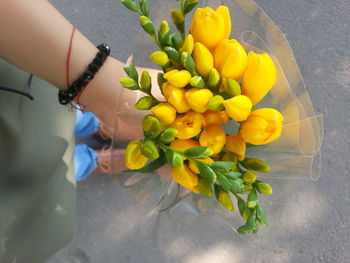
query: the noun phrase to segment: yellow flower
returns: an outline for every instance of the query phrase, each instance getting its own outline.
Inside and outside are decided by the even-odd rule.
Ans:
[[[190,139],[175,139],[171,144],[170,146],[173,148],[179,149],[182,150],[186,150],[190,148],[197,147],[199,147],[200,146],[198,142]]]
[[[181,168],[172,168],[172,176],[175,181],[179,184],[191,190],[193,190],[198,184],[198,176],[191,171],[187,165],[185,165]]]
[[[167,82],[165,84],[164,82],[162,89],[164,96],[169,103],[175,108],[178,113],[182,113],[186,112],[190,110],[190,106],[189,106],[185,96],[186,90],[181,88],[177,88],[172,86]]]
[[[213,96],[213,94],[209,89],[191,88],[186,93],[186,98],[189,105],[191,109],[197,112],[202,113],[206,111],[208,107],[208,104]]]
[[[249,52],[248,57],[248,62],[247,67],[243,75],[242,84],[242,93],[250,98],[254,106],[266,95],[276,82],[276,69],[273,61],[268,54],[256,54],[253,52]]]
[[[177,130],[178,131],[177,138],[182,139],[189,139],[197,135],[201,132],[201,127],[204,125],[205,121],[204,117],[202,114],[195,112],[191,111],[184,114],[186,115],[181,116],[177,116],[177,117],[171,127]]]
[[[125,156],[125,164],[127,168],[132,170],[139,169],[143,168],[149,159],[145,157],[145,156],[141,154],[141,142],[139,141],[133,141],[129,143],[126,149]]]
[[[190,81],[192,76],[191,75],[187,70],[181,70],[173,69],[175,70],[171,70],[164,74],[164,79],[166,79],[171,85],[175,87],[182,88],[186,86]]]
[[[197,167],[194,163],[190,161],[189,164],[189,168],[196,174],[200,174],[200,172]],[[206,163],[211,163],[215,162],[210,158],[206,158],[208,159],[197,159],[195,160],[200,161]]]
[[[190,34],[186,37],[181,49],[181,52],[186,52],[190,54],[192,54],[192,53],[194,46],[194,40],[192,35]]]
[[[242,138],[239,134],[234,134],[227,137],[226,145],[225,146],[227,150],[235,154],[240,161],[244,160],[245,156],[246,148],[246,144]]]
[[[221,6],[215,11],[209,7],[201,8],[196,9],[192,22],[191,29],[191,33],[195,41],[196,42],[200,42],[210,49],[214,49],[220,41],[229,37],[231,30],[231,20],[229,11],[226,6]]]
[[[253,111],[246,121],[241,124],[240,134],[244,141],[256,145],[261,145],[269,143],[275,140],[280,136],[282,129],[282,124],[284,120],[282,114],[278,111],[274,109],[270,108],[264,108],[258,109]]]
[[[174,107],[168,103],[159,103],[159,104],[151,108],[151,110],[152,114],[160,120],[163,124],[168,125],[172,124],[174,121],[176,117],[176,111]]]
[[[220,153],[226,142],[226,134],[224,130],[218,126],[212,126],[205,128],[205,129],[201,134],[199,140],[201,146],[208,146],[213,151],[213,155]]]
[[[207,78],[208,75],[210,71],[214,66],[214,60],[212,55],[210,51],[202,44],[198,42],[196,42],[194,46],[193,53],[193,58],[195,62],[197,71],[202,77]]]
[[[213,111],[209,110],[204,113],[205,121],[206,119],[205,127],[216,125],[214,126],[219,126],[228,122],[229,121],[227,113],[224,111]]]
[[[251,112],[252,106],[251,100],[246,96],[242,95],[239,95],[225,101],[224,102],[225,109],[230,118],[238,122],[242,122],[242,121],[246,120]]]
[[[229,40],[224,40],[219,43],[215,50],[214,57],[215,68],[220,72],[222,77],[225,78],[239,80],[242,76],[245,69],[247,65],[247,55],[244,49],[238,41],[233,39]]]

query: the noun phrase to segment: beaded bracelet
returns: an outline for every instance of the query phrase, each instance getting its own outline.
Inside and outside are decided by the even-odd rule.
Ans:
[[[102,66],[107,58],[110,54],[110,47],[104,43],[97,46],[98,50],[99,50],[92,62],[88,66],[87,70],[75,81],[71,84],[68,90],[60,90],[58,94],[59,104],[66,105],[72,102],[79,93],[85,88]]]

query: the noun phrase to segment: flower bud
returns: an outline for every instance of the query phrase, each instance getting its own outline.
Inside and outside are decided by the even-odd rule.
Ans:
[[[224,102],[225,109],[227,113],[230,117],[231,118],[236,121],[239,122],[245,121],[247,119],[251,112],[252,106],[252,104],[250,100],[247,96],[241,95],[239,95],[225,101]]]
[[[191,109],[186,99],[186,90],[181,88],[177,88],[172,86],[168,83],[164,83],[162,89],[163,94],[167,101],[175,108],[178,113],[183,113],[187,112]]]
[[[140,83],[143,90],[149,92],[151,89],[151,78],[148,72],[147,71],[143,71],[141,77]]]
[[[142,124],[143,129],[146,137],[149,138],[155,138],[161,133],[162,129],[160,121],[155,117],[152,115],[148,115],[144,117]]]
[[[127,77],[121,77],[119,80],[122,86],[125,88],[132,90],[138,90],[139,88],[138,84],[134,79]]]
[[[201,146],[208,146],[212,150],[214,155],[220,153],[222,149],[226,142],[226,134],[224,130],[218,126],[208,126],[201,134],[199,140]]]
[[[190,161],[189,164],[189,168],[196,174],[200,174],[200,172],[197,167],[196,164]],[[211,163],[215,162],[210,158],[206,158],[208,159],[195,159],[198,161],[205,163]]]
[[[175,121],[174,122],[171,127],[177,130],[178,132],[177,138],[182,139],[188,139],[192,138],[196,136],[201,132],[201,128],[202,128],[205,122],[204,116],[201,114],[196,112],[190,111],[185,114],[185,115],[181,116],[177,116]],[[206,145],[201,145],[204,146],[208,146]]]
[[[231,183],[230,191],[233,193],[242,193],[244,190],[244,183],[243,183],[244,181],[240,179],[234,179],[236,180],[232,180]]]
[[[254,189],[248,194],[247,203],[248,208],[254,208],[256,206],[258,197],[257,198],[257,193],[255,189]]]
[[[223,104],[224,100],[222,96],[218,95],[217,95],[213,97],[212,97],[210,101],[209,100],[208,108],[209,110],[218,111],[222,111],[224,109],[224,105]]]
[[[154,160],[158,158],[159,156],[158,148],[154,142],[155,141],[149,140],[147,140],[142,143],[141,150],[142,155],[143,155],[148,158]]]
[[[136,69],[135,65],[131,64],[131,65],[124,67],[123,68],[124,70],[130,78],[134,79],[137,83],[138,79],[138,73]]]
[[[138,11],[138,8],[134,0],[120,0],[123,5],[130,10],[136,12]]]
[[[171,18],[175,25],[176,24],[180,24],[184,22],[184,16],[180,10],[176,9],[172,9],[170,14]]]
[[[148,160],[145,156],[141,154],[141,142],[139,141],[133,141],[129,143],[126,149],[125,156],[125,164],[128,169],[134,170],[143,168],[146,164]]]
[[[144,15],[148,17],[150,12],[149,5],[149,4],[148,0],[140,0],[139,2],[141,11],[143,14]]]
[[[198,176],[191,171],[187,165],[185,165],[181,168],[172,168],[172,176],[175,181],[179,184],[186,188],[191,189],[196,186],[198,185]]]
[[[154,63],[162,67],[166,67],[171,64],[170,63],[168,55],[164,52],[160,51],[156,51],[150,55],[150,60]]]
[[[139,21],[141,26],[144,30],[146,32],[150,35],[155,35],[155,32],[153,23],[148,17],[144,16],[140,16]]]
[[[209,50],[202,44],[198,42],[196,42],[194,46],[193,53],[193,58],[195,62],[197,71],[202,77],[207,78],[211,69],[215,66],[214,65],[213,57]]]
[[[213,94],[210,90],[206,89],[192,88],[186,92],[186,98],[188,103],[192,110],[201,113],[205,112],[208,108],[208,105],[213,96]]]
[[[193,10],[194,7],[198,4],[199,0],[186,0],[184,4],[184,14],[186,14]]]
[[[154,106],[156,102],[155,101],[153,98],[149,96],[145,96],[145,97],[140,98],[135,105],[135,109],[136,108],[140,110],[148,110]]]
[[[173,86],[175,87],[182,88],[186,86],[190,82],[191,78],[191,74],[186,70],[180,70],[180,71],[176,69],[166,72],[163,77]]]
[[[160,120],[160,122],[161,122],[166,125],[169,125],[173,123],[176,117],[176,111],[174,107],[168,103],[159,103],[159,104],[151,108],[151,110],[152,114]]]
[[[225,146],[227,150],[235,154],[240,161],[244,160],[245,156],[246,148],[246,144],[239,134],[234,134],[227,137],[227,141]]]
[[[245,158],[241,163],[241,165],[247,169],[255,171],[264,173],[268,173],[270,170],[270,168],[268,164],[261,160],[252,158]]]
[[[164,50],[168,56],[172,61],[179,62],[181,61],[181,56],[180,54],[175,48],[171,47],[165,47]]]
[[[236,155],[229,152],[227,153],[226,153],[221,157],[221,161],[223,161],[237,163],[237,157]]]
[[[167,129],[163,131],[160,137],[160,139],[161,143],[166,144],[170,143],[175,140],[176,137],[178,132],[177,131],[176,129],[171,128],[167,128]]]
[[[214,68],[212,68],[209,72],[208,80],[207,83],[210,88],[214,90],[216,90],[220,83],[221,77],[220,78],[220,73]]]
[[[235,210],[234,209],[234,206],[229,194],[220,187],[214,187],[217,200],[227,209],[231,211]]]
[[[191,86],[199,88],[203,88],[205,87],[205,83],[202,77],[198,76],[195,76],[191,78],[190,83]]]
[[[217,46],[220,41],[229,37],[231,30],[231,23],[230,14],[228,8],[224,6],[221,6],[215,11],[209,7],[203,8],[197,8],[194,15],[192,22],[191,29],[191,33],[195,41],[202,43],[209,49],[213,49]]]
[[[171,46],[175,48],[177,50],[179,50],[181,46],[182,42],[182,40],[178,34],[172,34],[171,41]]]
[[[212,196],[213,194],[212,186],[211,185],[208,181],[208,180],[202,177],[199,177],[199,181],[197,186],[196,187],[199,191],[200,193],[208,196]],[[191,167],[191,162],[190,164],[190,169]]]
[[[183,65],[192,75],[196,75],[196,66],[194,61],[191,55],[187,52],[182,52],[181,57],[181,61]]]
[[[243,180],[247,183],[252,184],[256,181],[257,175],[255,173],[248,171],[244,173],[243,176]]]
[[[187,149],[184,153],[185,156],[189,158],[202,158],[210,156],[214,153],[213,152],[209,147],[203,146],[199,146],[201,147],[195,147]]]
[[[248,53],[248,64],[243,76],[242,83],[242,93],[250,98],[254,106],[266,95],[276,82],[276,69],[273,61],[268,54],[256,54],[253,52]]]
[[[192,35],[190,33],[185,39],[181,49],[181,52],[187,52],[188,54],[192,54],[192,53],[194,46],[194,40]]]
[[[248,193],[252,191],[253,187],[250,185],[244,184],[244,189],[243,193]]]
[[[241,95],[241,88],[239,84],[236,80],[232,79],[228,79],[227,81],[226,90],[227,94],[231,97],[232,97],[236,96]]]
[[[167,21],[165,20],[163,20],[160,25],[159,27],[158,34],[159,42],[163,44],[164,44],[164,41],[169,33],[170,33],[170,29]]]
[[[245,69],[247,65],[247,55],[244,49],[239,42],[233,39],[229,40],[226,39],[220,42],[216,48],[214,54],[215,68],[220,72],[222,77],[232,79],[239,80],[242,76]]]
[[[282,131],[282,124],[284,119],[281,113],[274,109],[268,108],[258,109],[253,111],[249,116],[247,120],[241,124],[240,134],[244,141],[254,145],[261,145],[269,143],[277,139],[280,135]]]
[[[259,192],[266,195],[271,195],[273,191],[272,187],[268,184],[263,182],[257,182],[256,185]]]

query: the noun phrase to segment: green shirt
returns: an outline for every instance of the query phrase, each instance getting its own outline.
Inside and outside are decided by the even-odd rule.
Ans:
[[[72,239],[74,227],[76,198],[73,155],[74,151],[74,138],[73,131],[75,119],[75,113],[71,112],[65,107],[59,104],[57,98],[57,89],[41,79],[34,77],[31,85],[34,101],[20,95],[0,90],[0,231],[0,262],[5,263],[13,262],[20,263],[37,263],[44,262],[58,250],[63,247]],[[0,59],[0,86],[9,87],[24,91],[28,80],[29,74]]]

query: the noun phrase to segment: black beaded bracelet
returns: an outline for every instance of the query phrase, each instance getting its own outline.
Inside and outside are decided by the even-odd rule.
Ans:
[[[98,50],[99,50],[92,62],[88,66],[87,70],[75,81],[71,85],[68,90],[60,90],[58,94],[59,104],[66,105],[72,102],[79,93],[85,88],[102,66],[107,58],[110,54],[110,47],[104,43],[97,46]]]

